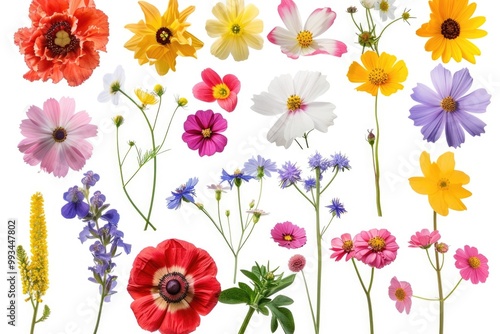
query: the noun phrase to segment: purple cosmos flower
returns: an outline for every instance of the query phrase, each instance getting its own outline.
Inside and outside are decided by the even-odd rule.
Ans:
[[[232,189],[233,184],[235,184],[238,188],[241,184],[243,180],[247,182],[251,179],[255,178],[254,177],[250,175],[246,175],[242,170],[236,169],[233,174],[232,174],[227,173],[223,168],[221,178],[222,182],[227,181]]]
[[[485,123],[470,113],[484,113],[490,103],[491,95],[487,93],[485,89],[478,89],[465,95],[472,86],[473,80],[467,68],[460,70],[453,75],[440,64],[431,71],[431,78],[435,91],[423,84],[418,84],[413,90],[412,99],[419,103],[411,108],[409,118],[413,120],[415,126],[422,126],[421,132],[426,140],[430,142],[436,142],[445,130],[448,146],[459,147],[465,140],[464,129],[472,136],[478,136],[484,132]]]
[[[268,159],[264,159],[262,156],[258,155],[256,159],[253,157],[246,162],[245,163],[242,172],[249,175],[256,177],[257,179],[261,179],[265,176],[270,177],[272,172],[276,172],[277,170],[276,163]]]
[[[349,164],[350,162],[348,158],[344,155],[340,153],[335,153],[337,154],[331,155],[331,157],[332,159],[330,163],[332,167],[336,168],[339,170],[344,171],[344,169],[345,169],[349,170],[351,167]]]
[[[64,218],[71,219],[77,216],[81,218],[85,217],[89,212],[90,206],[83,201],[85,197],[82,191],[77,187],[79,186],[74,186],[67,191],[63,194],[63,198],[68,202],[61,209],[61,213]]]
[[[211,156],[217,152],[222,152],[227,144],[227,137],[226,137],[220,133],[223,132],[227,129],[227,122],[220,113],[215,113],[211,110],[199,110],[193,115],[189,115],[184,123],[184,129],[185,131],[182,136],[182,140],[187,143],[188,147],[193,150],[198,150],[200,157],[206,155]]]
[[[284,247],[290,249],[294,249],[299,248],[304,246],[307,240],[305,229],[286,221],[282,223],[277,223],[271,231],[271,235],[274,241],[278,243],[279,246]]]
[[[198,182],[198,178],[190,178],[187,183],[180,186],[175,191],[171,192],[172,196],[168,197],[167,200],[168,201],[167,206],[170,209],[177,209],[181,206],[182,200],[189,202],[194,202],[194,196],[196,196],[194,188]]]
[[[301,170],[297,168],[295,163],[293,163],[293,164],[289,161],[282,165],[282,168],[278,170],[278,171],[280,178],[280,184],[281,188],[285,188],[294,184],[301,180],[300,174]]]
[[[346,213],[347,212],[344,207],[344,206],[340,201],[338,198],[334,198],[333,200],[332,198],[332,204],[325,206],[330,209],[330,213],[335,215],[336,217],[340,218],[342,214]]]

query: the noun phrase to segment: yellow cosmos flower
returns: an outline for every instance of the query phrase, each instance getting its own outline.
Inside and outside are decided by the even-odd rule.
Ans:
[[[435,60],[442,56],[442,62],[447,63],[452,58],[459,63],[463,58],[472,63],[475,63],[475,55],[480,55],[481,53],[478,47],[468,40],[483,37],[488,33],[478,28],[487,20],[482,16],[471,18],[476,8],[476,3],[468,4],[468,0],[434,0],[428,2],[431,10],[430,21],[422,25],[416,32],[417,35],[423,37],[430,37],[425,46],[425,51],[432,51],[432,59]]]
[[[413,190],[420,194],[428,195],[428,199],[431,206],[435,212],[443,216],[448,215],[449,209],[460,211],[466,210],[466,207],[461,200],[473,194],[461,186],[469,183],[469,176],[461,171],[455,170],[455,165],[454,154],[451,152],[447,152],[441,155],[436,162],[431,163],[429,153],[424,151],[421,155],[420,160],[421,169],[423,173],[424,177],[412,177],[408,179]]]
[[[165,75],[170,69],[175,72],[176,60],[177,55],[188,56],[196,58],[196,51],[203,46],[203,42],[185,30],[190,24],[186,22],[187,17],[195,10],[195,6],[190,6],[179,13],[177,0],[170,0],[168,7],[165,13],[161,15],[157,8],[147,2],[139,1],[140,5],[145,17],[145,21],[141,20],[136,24],[129,24],[124,26],[135,34],[124,46],[128,49],[134,52],[134,56],[138,61],[140,65],[147,63],[154,65],[159,75]]]
[[[379,88],[383,95],[388,96],[403,88],[402,82],[407,79],[408,71],[404,61],[400,60],[396,62],[396,57],[385,52],[380,55],[373,51],[367,51],[361,55],[361,61],[364,67],[357,62],[353,62],[349,68],[347,76],[350,81],[356,83],[364,83],[356,88],[359,91],[365,91],[374,96],[378,95]]]
[[[218,20],[207,20],[206,25],[206,31],[210,37],[218,38],[211,47],[211,53],[215,56],[221,59],[226,59],[231,54],[236,61],[246,60],[249,55],[249,47],[259,50],[263,48],[263,39],[259,35],[263,30],[263,24],[262,20],[255,19],[259,13],[258,7],[252,4],[245,6],[244,0],[226,0],[226,5],[219,2],[213,7],[212,12]]]

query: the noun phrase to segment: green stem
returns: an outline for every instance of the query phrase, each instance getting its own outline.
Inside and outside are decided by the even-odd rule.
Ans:
[[[336,177],[338,174],[339,170],[336,166],[335,171],[332,177],[328,183],[323,188],[320,192],[321,195],[328,187],[329,187]]]
[[[457,289],[459,285],[463,280],[463,278],[461,278],[455,286],[448,294],[444,299],[443,301],[444,301],[450,297],[453,292]]]
[[[352,262],[354,266],[357,276],[365,294],[367,300],[369,315],[370,330],[370,334],[373,334],[374,332],[373,313],[371,299],[370,293],[373,282],[374,276],[374,268],[373,266],[371,272],[370,283],[368,289],[366,289],[366,288],[360,274],[356,264],[354,258],[351,258]]]
[[[102,289],[101,297],[100,302],[98,314],[93,334],[97,334],[101,316],[103,304],[105,297],[105,291],[106,277],[106,273],[103,278]]]
[[[321,293],[322,271],[322,253],[320,227],[320,209],[319,211],[320,203],[320,167],[315,168],[316,176],[316,199],[315,203],[316,233],[317,259],[317,296],[315,332],[317,334],[319,334],[320,328],[320,318],[321,310],[320,312],[321,304]]]
[[[299,188],[298,187],[294,182],[293,185],[296,189],[310,204],[315,207],[315,202],[314,202],[306,196],[304,192]]]
[[[303,270],[301,270],[302,275],[306,290],[309,306],[312,319],[314,328],[316,329],[316,322],[313,308],[312,304],[308,287],[307,283]]]
[[[36,321],[37,313],[39,305],[39,303],[37,299],[34,304],[32,301],[32,304],[34,308],[32,320],[30,331],[30,334],[33,334],[34,332]]]
[[[303,137],[305,139],[306,147],[307,148],[309,148],[308,141],[308,135],[306,132]]]
[[[444,332],[444,302],[442,285],[441,272],[441,268],[439,262],[439,252],[435,252],[435,256],[436,270],[438,287],[439,301],[439,334],[443,334]],[[433,227],[436,232],[437,229],[437,214],[434,210],[433,213]]]
[[[301,149],[303,150],[303,147],[302,146],[297,139],[294,139],[294,140],[298,145],[300,148]]]
[[[238,332],[238,334],[244,334],[252,316],[255,310],[254,308],[250,307],[249,308],[249,309],[240,328],[240,329]]]
[[[374,158],[375,162],[375,178],[376,194],[376,198],[377,212],[379,217],[381,217],[382,213],[380,193],[380,178],[379,155],[379,150],[380,130],[378,116],[378,92],[375,98],[375,117],[376,127],[375,150],[374,152],[375,156]]]
[[[437,269],[433,262],[432,263],[432,259],[430,257],[429,251],[427,247],[426,251],[428,259],[430,263],[434,270],[438,270]]]

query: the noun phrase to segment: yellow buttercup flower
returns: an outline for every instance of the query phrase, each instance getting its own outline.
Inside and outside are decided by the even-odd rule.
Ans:
[[[263,48],[263,38],[259,35],[263,30],[263,21],[256,18],[259,13],[258,8],[252,4],[245,6],[244,0],[226,0],[226,5],[219,2],[213,7],[212,12],[218,20],[207,20],[206,25],[206,31],[210,37],[218,38],[211,47],[211,53],[215,56],[221,59],[226,59],[231,54],[236,61],[246,60],[249,55],[249,47],[259,50]]]
[[[177,0],[170,0],[167,10],[162,16],[158,9],[152,5],[144,1],[138,1],[145,16],[145,21],[141,20],[136,24],[128,24],[124,26],[135,34],[124,46],[128,49],[134,52],[134,57],[138,60],[140,65],[147,63],[154,65],[159,75],[165,75],[169,70],[176,71],[176,56],[188,56],[196,58],[196,51],[203,46],[203,42],[185,30],[191,25],[185,21],[189,15],[195,10],[195,6],[190,6],[179,13]]]
[[[142,104],[142,108],[146,108],[147,106],[156,104],[158,102],[158,98],[157,95],[141,89],[137,87],[134,91],[136,95],[141,102]]]
[[[396,62],[396,57],[384,52],[379,56],[375,51],[367,51],[361,55],[362,66],[357,62],[353,62],[349,68],[347,75],[349,81],[356,83],[364,83],[356,88],[359,91],[365,91],[374,96],[378,95],[379,88],[383,95],[390,95],[403,88],[402,82],[407,79],[408,71],[404,61],[400,60]]]
[[[435,212],[443,216],[448,215],[449,209],[460,211],[466,210],[466,207],[461,200],[473,194],[461,186],[468,184],[470,179],[468,175],[461,171],[455,169],[455,165],[454,154],[451,152],[447,152],[441,155],[436,162],[431,163],[429,153],[424,151],[421,155],[420,162],[423,177],[412,177],[408,179],[413,190],[420,194],[427,195],[430,205]]]
[[[482,54],[476,45],[468,40],[483,37],[488,33],[485,30],[478,29],[486,20],[484,16],[479,16],[471,18],[476,8],[476,3],[468,4],[468,0],[431,0],[429,4],[431,11],[429,23],[425,23],[415,32],[418,36],[431,38],[425,43],[425,51],[432,51],[432,59],[435,60],[442,56],[442,62],[447,63],[452,58],[459,63],[463,58],[471,63],[475,63],[475,55]]]

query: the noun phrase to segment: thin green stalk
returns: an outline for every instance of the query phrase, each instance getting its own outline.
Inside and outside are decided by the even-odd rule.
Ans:
[[[316,328],[316,322],[313,308],[312,304],[308,287],[307,283],[303,270],[301,270],[302,275],[306,290],[308,301],[309,306],[312,319],[315,330]]]
[[[102,289],[101,297],[100,302],[98,314],[93,334],[97,334],[101,316],[103,304],[105,297],[105,292],[104,294],[105,289],[106,279],[106,273],[103,278]]]
[[[371,296],[370,295],[374,277],[374,269],[372,266],[371,273],[370,283],[368,289],[365,286],[358,269],[354,258],[351,258],[352,262],[354,266],[357,276],[365,294],[367,300],[369,315],[370,330],[370,334],[374,334],[374,330],[373,313],[372,307]]]
[[[320,227],[320,190],[320,167],[315,168],[316,176],[316,200],[315,205],[316,227],[316,235],[317,257],[317,296],[315,332],[317,334],[319,334],[320,329],[321,299],[322,268],[322,253]]]
[[[426,251],[428,259],[430,263],[434,270],[438,270],[437,269],[432,261],[432,259],[430,257],[429,251],[427,247]]]
[[[379,155],[379,150],[380,130],[378,116],[378,92],[375,98],[375,113],[374,111],[376,126],[376,132],[377,134],[375,140],[375,175],[376,197],[377,212],[379,217],[381,217],[382,213],[380,193],[380,178]]]
[[[293,185],[300,194],[314,207],[315,207],[315,203],[305,195],[305,193],[299,188],[298,187],[294,182]]]
[[[297,139],[294,139],[294,140],[298,145],[300,148],[301,149],[303,150],[303,147],[302,146]]]
[[[30,334],[33,334],[34,332],[36,321],[37,314],[39,303],[37,299],[34,304],[33,301],[32,297],[30,297],[32,301],[33,308],[34,308],[32,320],[30,331]]]
[[[306,132],[303,137],[305,139],[306,147],[307,148],[309,148],[308,141],[308,135]]]
[[[244,334],[252,316],[255,310],[253,307],[249,307],[249,309],[240,328],[238,332],[238,334]]]
[[[455,286],[448,294],[444,299],[444,301],[450,297],[453,292],[457,289],[459,285],[463,280],[463,278],[461,278],[457,283]]]
[[[442,285],[441,272],[441,268],[439,264],[439,253],[435,251],[436,270],[438,287],[439,301],[439,334],[443,334],[444,332],[444,302]],[[434,230],[437,230],[437,215],[435,211],[433,211],[433,226]]]
[[[326,226],[324,226],[321,232],[321,237],[323,236],[326,231],[329,227],[335,216],[332,213],[332,216],[330,220]]]
[[[323,188],[320,192],[321,195],[330,185],[334,180],[338,174],[339,170],[340,169],[336,168],[335,172],[330,180]]]

